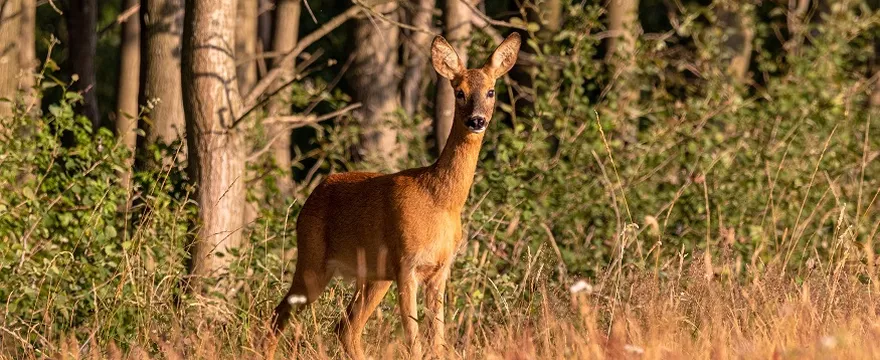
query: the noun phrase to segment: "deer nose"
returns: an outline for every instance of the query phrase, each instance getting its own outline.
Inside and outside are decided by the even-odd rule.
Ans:
[[[472,116],[465,121],[466,127],[473,132],[477,133],[481,132],[485,130],[487,126],[487,121],[485,117],[481,116]]]

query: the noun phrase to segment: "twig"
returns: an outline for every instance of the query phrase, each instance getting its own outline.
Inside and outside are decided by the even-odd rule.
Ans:
[[[252,107],[251,107],[234,121],[231,127],[233,128],[237,127],[239,123],[243,122],[253,111],[266,103],[273,97],[292,84],[300,78],[297,76],[293,76],[293,78],[281,85]],[[323,50],[319,49],[304,62],[298,65],[292,74],[301,74],[303,70],[313,63],[323,54]]]
[[[499,26],[518,29],[524,31],[528,31],[527,27],[521,25],[517,25],[512,23],[493,19],[485,14],[481,11],[469,1],[465,0],[458,0],[470,8],[474,15],[480,18],[487,23],[494,26]]]
[[[471,19],[471,23],[489,36],[495,43],[500,44],[505,39],[491,24],[479,16],[475,12]],[[534,55],[526,52],[521,51],[517,58],[517,64],[523,66],[533,66],[538,63]],[[565,64],[557,58],[546,56],[550,63],[556,66],[561,66]]]
[[[278,116],[268,117],[261,123],[266,124],[286,123],[293,124],[293,128],[296,128],[330,119],[362,107],[362,103],[356,103],[347,106],[341,109],[321,116],[309,115],[296,115]]]
[[[259,157],[270,149],[273,143],[283,136],[287,136],[289,131],[293,129],[316,123],[334,118],[361,107],[361,103],[356,103],[347,106],[339,110],[320,116],[308,115],[304,116],[300,115],[296,116],[283,116],[271,118],[267,118],[265,124],[280,123],[289,123],[290,125],[281,130],[270,139],[265,146],[247,157],[246,162],[250,162]]]
[[[349,20],[355,17],[361,12],[362,8],[358,6],[353,6],[346,11],[330,20],[321,27],[303,38],[298,42],[296,47],[283,56],[276,64],[283,64],[294,58],[309,46]],[[242,113],[245,114],[250,112],[257,104],[257,99],[264,94],[267,90],[284,71],[282,67],[276,66],[267,73],[265,77],[256,84],[251,91],[243,101],[244,107]]]
[[[122,12],[118,15],[115,21],[107,25],[97,33],[99,37],[106,33],[107,31],[111,30],[114,26],[119,25],[125,22],[139,11],[140,7],[140,4],[135,4],[130,7]]]
[[[410,25],[399,22],[389,18],[380,12],[378,12],[370,8],[360,0],[352,0],[356,5],[363,6],[364,10],[377,17],[385,21],[401,28],[407,29],[413,31],[425,33],[434,36],[438,35],[440,34],[424,29],[420,28]]]

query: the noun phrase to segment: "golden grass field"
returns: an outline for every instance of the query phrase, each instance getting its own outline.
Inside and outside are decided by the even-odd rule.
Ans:
[[[754,264],[708,257],[670,259],[647,270],[621,269],[612,263],[597,284],[569,278],[570,288],[551,288],[544,268],[535,268],[520,286],[522,290],[532,289],[532,295],[508,299],[488,308],[479,303],[448,309],[451,319],[447,327],[450,349],[447,358],[526,359],[868,359],[880,357],[880,321],[876,286],[868,285],[874,259],[846,241],[846,233],[838,237],[833,260],[825,263],[813,263],[801,270],[783,270],[781,263]],[[116,343],[81,342],[72,336],[60,336],[46,349],[35,349],[2,358],[103,359],[262,359],[258,349],[269,304],[218,316],[194,315],[221,307],[206,300],[189,304],[190,313],[175,315],[173,328],[152,327],[146,323],[131,349],[123,351]],[[315,306],[300,313],[282,340],[277,358],[333,359],[342,357],[331,328],[344,304],[345,284],[334,283]],[[378,359],[406,357],[393,301],[387,299],[368,325],[365,340],[368,356]],[[456,292],[454,275],[450,292]],[[484,291],[492,291],[490,282]],[[247,318],[239,317],[246,310]]]

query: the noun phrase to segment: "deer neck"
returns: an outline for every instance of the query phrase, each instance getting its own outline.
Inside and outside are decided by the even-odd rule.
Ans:
[[[438,159],[429,169],[427,178],[429,187],[435,198],[437,204],[447,209],[460,211],[467,199],[474,177],[484,133],[474,134],[465,128],[461,119],[456,116],[447,142]]]

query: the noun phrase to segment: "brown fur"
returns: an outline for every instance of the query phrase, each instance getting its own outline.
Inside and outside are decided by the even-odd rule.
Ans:
[[[474,132],[464,124],[468,118],[479,117],[490,120],[494,111],[495,98],[486,95],[494,88],[497,78],[509,71],[515,61],[520,44],[519,35],[514,33],[502,43],[485,66],[478,69],[465,69],[452,47],[441,37],[435,38],[432,48],[433,66],[441,75],[450,79],[456,92],[460,90],[465,94],[463,99],[457,98],[455,118],[449,139],[438,160],[430,166],[406,170],[393,174],[354,172],[331,175],[315,189],[306,202],[297,220],[298,261],[291,288],[275,310],[272,339],[283,330],[290,317],[292,306],[288,299],[304,299],[307,305],[316,300],[334,274],[356,279],[357,293],[338,329],[343,348],[352,358],[364,358],[360,337],[366,321],[381,301],[393,281],[398,283],[400,309],[408,345],[414,357],[421,357],[421,346],[418,337],[416,298],[418,283],[425,284],[428,324],[433,336],[433,348],[438,354],[445,349],[443,313],[444,291],[454,254],[462,239],[461,213],[472,184],[484,131]],[[271,357],[275,347],[273,342],[267,353]]]

